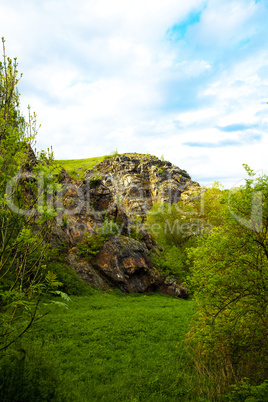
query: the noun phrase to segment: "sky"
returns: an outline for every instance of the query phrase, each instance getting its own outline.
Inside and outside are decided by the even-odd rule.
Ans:
[[[235,186],[246,176],[242,164],[247,164],[260,174],[268,174],[268,104],[268,0],[65,0],[0,0],[0,35],[6,39],[6,51],[9,56],[18,58],[19,70],[23,75],[19,84],[22,112],[27,115],[27,104],[37,115],[37,121],[41,126],[37,138],[37,149],[46,149],[52,145],[56,159],[79,159],[109,154],[116,150],[120,153],[128,152],[149,153],[166,159],[188,172],[194,181],[209,186],[216,180],[228,188]]]

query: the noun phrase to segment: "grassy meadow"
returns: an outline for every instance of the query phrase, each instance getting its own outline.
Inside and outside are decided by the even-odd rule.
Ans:
[[[190,365],[189,358],[184,351],[182,342],[187,331],[196,306],[193,300],[176,299],[156,293],[123,295],[120,291],[101,292],[93,289],[89,294],[82,296],[73,296],[67,308],[60,308],[56,306],[44,307],[44,311],[50,310],[49,314],[37,323],[22,340],[20,347],[25,353],[22,358],[25,383],[19,374],[10,386],[12,390],[16,390],[11,401],[156,401],[168,401],[191,400],[189,396],[192,386],[191,374],[187,374]],[[6,378],[13,377],[12,368],[9,377],[7,368]],[[7,382],[6,392],[9,386]]]

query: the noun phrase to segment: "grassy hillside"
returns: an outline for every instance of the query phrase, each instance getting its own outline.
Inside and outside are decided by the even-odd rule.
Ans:
[[[69,401],[169,401],[188,400],[187,396],[191,387],[191,377],[187,374],[188,358],[183,351],[182,344],[177,345],[184,337],[195,309],[195,301],[176,299],[159,294],[138,294],[124,295],[118,291],[105,293],[93,290],[91,295],[80,297],[73,296],[68,309],[53,308],[48,316],[38,322],[20,346],[27,352],[24,364],[28,364],[26,371],[33,381],[24,383],[18,372],[13,387],[21,390],[20,398],[14,400],[56,401],[60,400]],[[54,393],[53,399],[44,399],[44,389],[52,390],[56,383],[58,388]],[[34,396],[28,388],[28,399],[23,399],[23,392],[26,393],[28,386],[35,390]],[[40,386],[40,398],[36,394]]]
[[[96,157],[84,159],[62,160],[55,160],[55,163],[60,166],[64,168],[70,176],[76,179],[82,179],[86,170],[91,169],[96,165],[105,159],[111,157],[111,155],[105,155],[107,156]]]
[[[55,164],[59,166],[64,168],[70,176],[76,179],[83,179],[85,171],[89,169],[91,169],[96,165],[101,162],[105,159],[109,159],[119,154],[115,151],[110,154],[111,155],[106,155],[102,156],[83,159],[58,160],[55,160]],[[154,156],[147,154],[146,155],[137,153],[136,152],[135,157],[140,158],[144,157],[149,158],[153,158]],[[124,154],[129,156],[134,155],[130,153],[128,154]]]

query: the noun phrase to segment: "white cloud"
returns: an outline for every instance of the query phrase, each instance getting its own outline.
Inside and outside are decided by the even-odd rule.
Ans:
[[[246,2],[233,0],[228,1],[216,0],[209,0],[201,18],[200,24],[194,25],[189,31],[189,35],[191,36],[195,35],[198,44],[205,47],[212,46],[218,46],[222,51],[222,47],[232,44],[237,43],[241,40],[254,34],[256,29],[254,25],[251,23],[255,16],[259,11],[261,5],[251,1]]]

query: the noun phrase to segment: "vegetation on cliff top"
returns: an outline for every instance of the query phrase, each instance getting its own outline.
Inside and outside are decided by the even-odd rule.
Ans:
[[[107,155],[82,159],[57,160],[53,162],[58,166],[64,168],[71,177],[78,180],[82,180],[86,171],[95,167],[99,163],[106,159],[109,159],[119,155],[117,151],[114,151]],[[130,156],[134,156],[138,159],[142,160],[144,158],[150,159],[155,157],[149,154],[131,153],[126,153],[123,155]]]
[[[83,159],[58,160],[55,160],[55,164],[65,169],[70,176],[77,180],[79,180],[83,179],[85,171],[91,169],[96,165],[105,159],[105,155],[100,157],[95,157]]]

